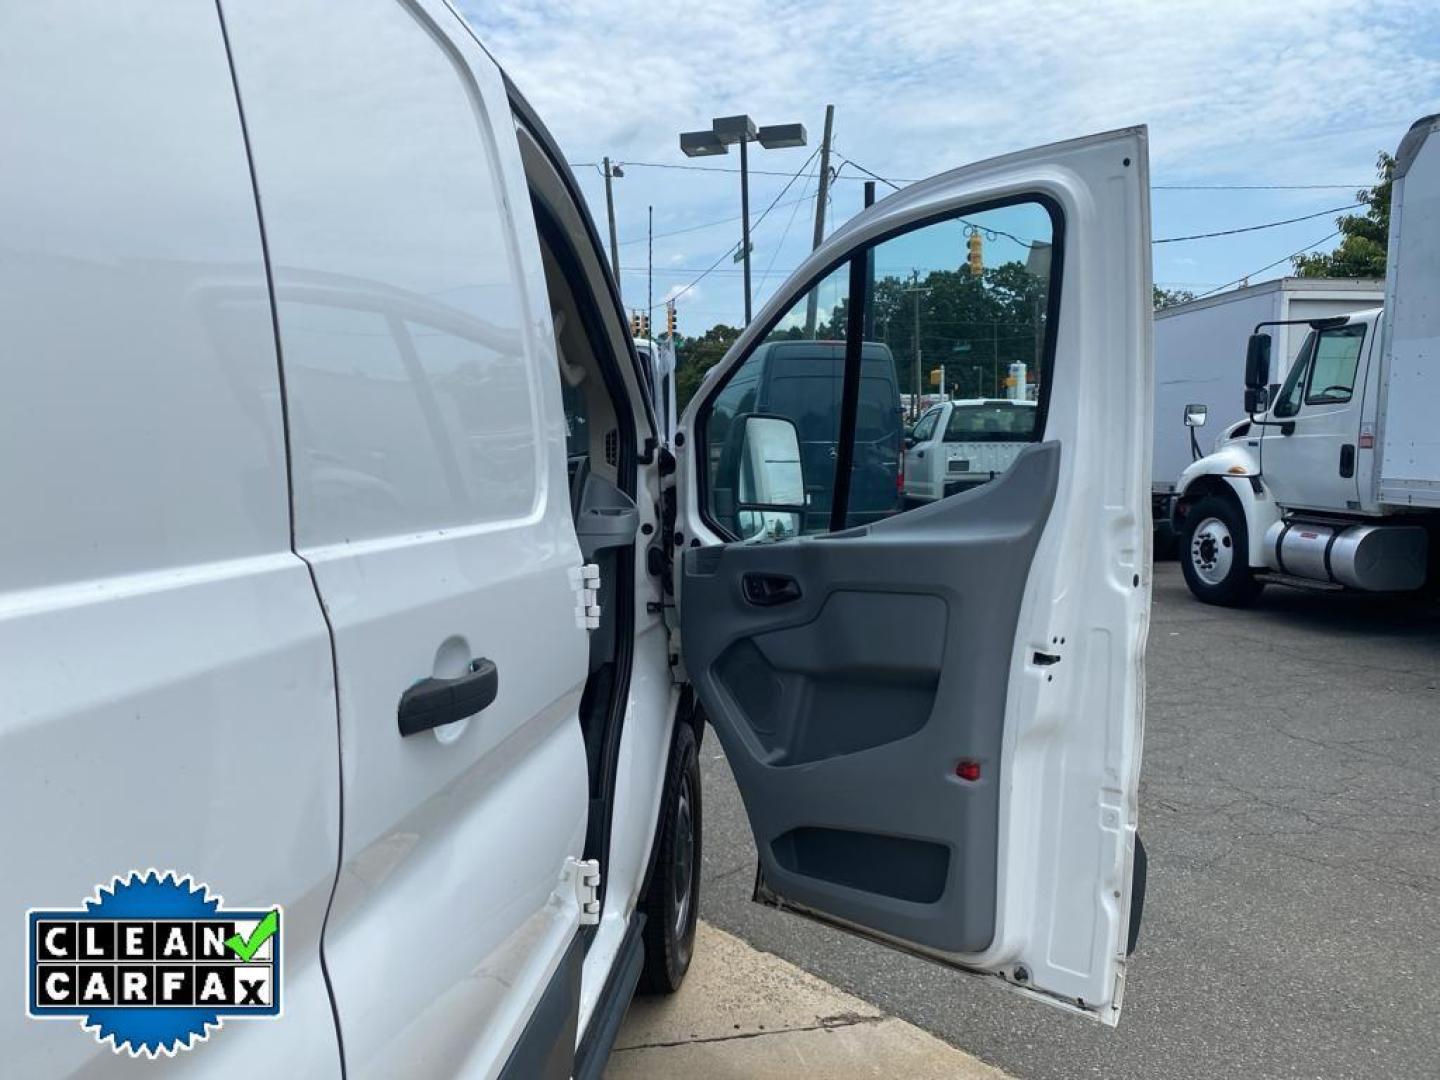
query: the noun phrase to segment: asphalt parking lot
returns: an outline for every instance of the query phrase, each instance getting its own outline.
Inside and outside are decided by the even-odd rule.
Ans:
[[[1440,1057],[1440,984],[1431,971],[1440,946],[1440,608],[1269,588],[1253,609],[1238,612],[1204,607],[1191,599],[1173,561],[1155,566],[1140,827],[1150,856],[1149,896],[1120,1028],[1108,1030],[960,977],[933,965],[750,903],[755,854],[739,797],[713,735],[702,746],[706,805],[702,915],[710,922],[1019,1077],[1335,1077],[1433,1075]]]

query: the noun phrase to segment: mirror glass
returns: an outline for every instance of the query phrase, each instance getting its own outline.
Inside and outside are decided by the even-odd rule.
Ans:
[[[798,534],[806,507],[806,494],[798,433],[794,422],[785,417],[751,414],[742,418],[737,484],[736,530],[742,538],[778,538]]]
[[[1197,427],[1206,425],[1208,417],[1208,406],[1204,404],[1193,403],[1185,405],[1184,420],[1185,425],[1189,427]]]
[[[1245,379],[1245,387],[1252,389],[1262,388],[1268,384],[1270,363],[1271,339],[1269,334],[1257,333],[1249,337],[1247,347]]]

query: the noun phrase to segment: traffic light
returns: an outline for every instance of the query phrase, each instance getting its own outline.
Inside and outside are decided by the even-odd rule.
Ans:
[[[633,337],[638,339],[643,336],[641,332],[641,317],[639,312],[632,310],[630,317],[630,327]]]
[[[972,231],[967,238],[968,255],[967,260],[970,273],[973,277],[981,276],[983,269],[982,237],[978,231]]]
[[[675,302],[673,300],[666,303],[666,323],[668,335],[673,338],[676,334],[677,322]]]
[[[650,339],[650,317],[648,313],[642,313],[640,317],[640,332],[639,336],[646,339]]]

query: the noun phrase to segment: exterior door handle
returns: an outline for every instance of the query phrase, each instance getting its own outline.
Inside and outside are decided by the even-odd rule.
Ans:
[[[400,735],[407,736],[460,720],[480,712],[494,701],[498,693],[498,668],[493,661],[483,658],[472,660],[468,674],[452,679],[427,678],[418,682],[405,691],[400,700],[397,713]]]

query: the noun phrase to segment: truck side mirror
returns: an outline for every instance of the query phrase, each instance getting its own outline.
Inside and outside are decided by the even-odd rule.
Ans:
[[[806,507],[806,496],[799,436],[794,422],[785,416],[750,414],[741,417],[738,494],[735,505],[737,532],[743,539],[793,536],[800,532]]]
[[[1263,413],[1269,408],[1269,395],[1267,387],[1262,386],[1258,388],[1247,387],[1244,396],[1244,405],[1246,413],[1252,416]]]
[[[1265,387],[1269,382],[1271,346],[1271,336],[1265,333],[1256,333],[1249,337],[1247,346],[1245,380],[1246,390],[1257,390]]]
[[[1208,406],[1204,404],[1194,403],[1185,405],[1184,420],[1185,425],[1192,428],[1204,426],[1208,418]]]

